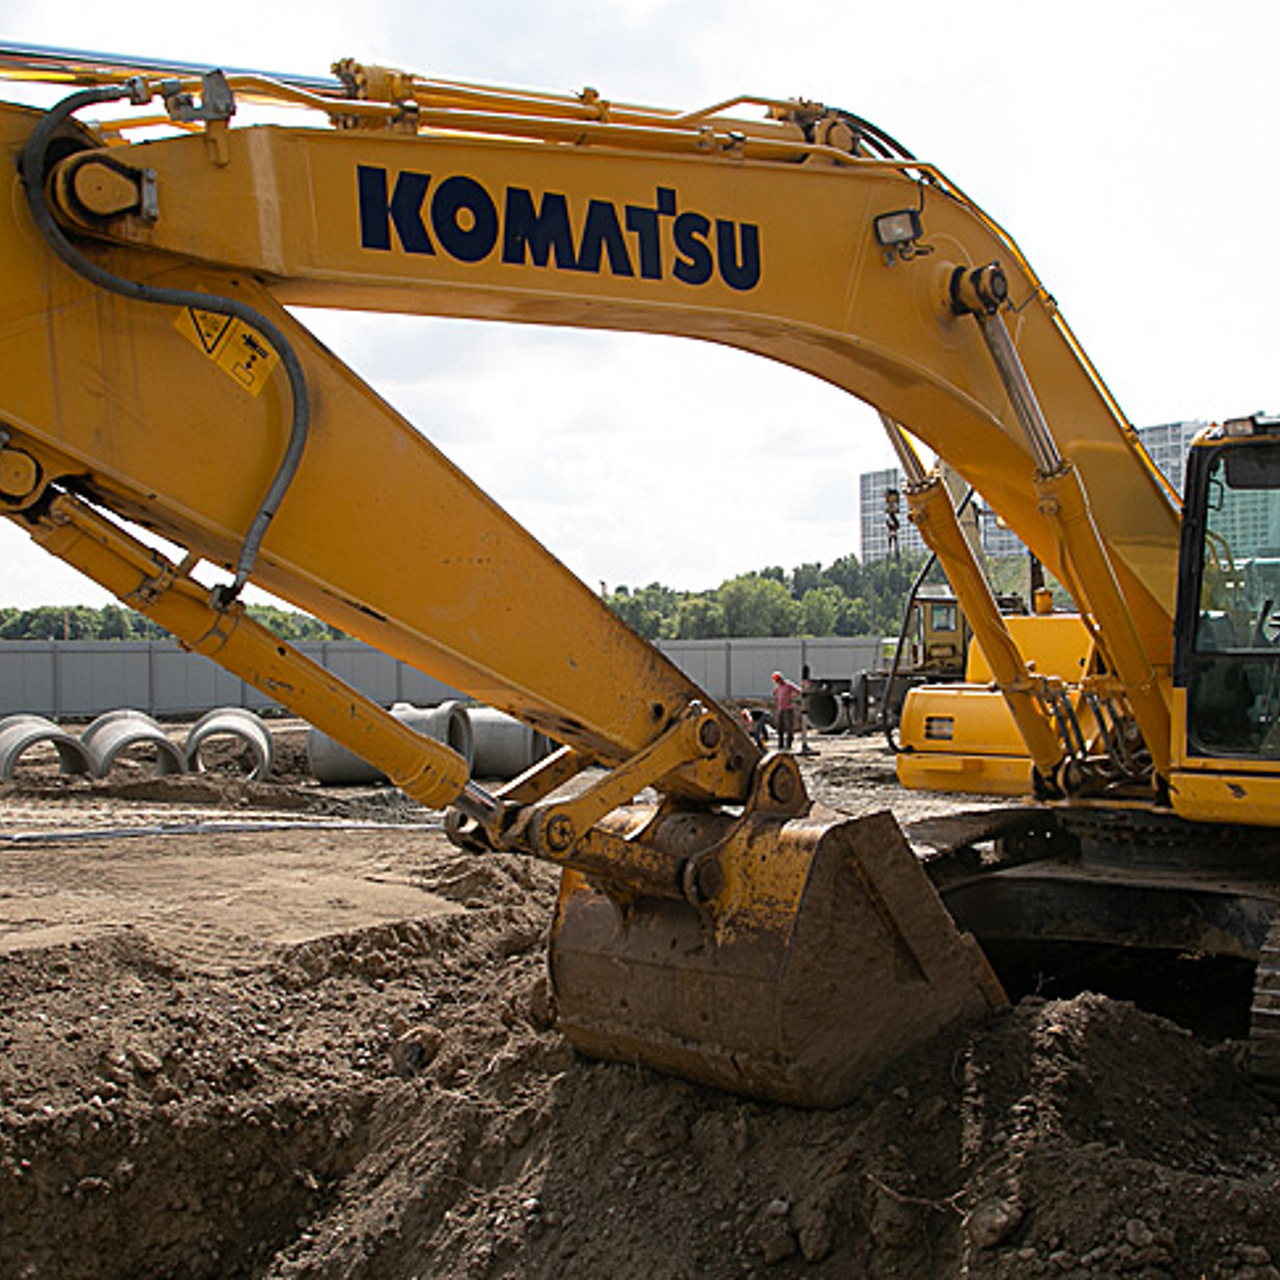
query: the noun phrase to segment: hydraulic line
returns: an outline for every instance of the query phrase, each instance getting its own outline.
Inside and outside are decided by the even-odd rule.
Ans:
[[[910,587],[903,609],[900,627],[886,683],[885,693],[880,707],[880,723],[889,749],[896,754],[903,750],[896,735],[897,722],[890,713],[892,693],[900,668],[910,626],[912,612],[921,587],[939,559],[935,552],[930,552]],[[963,500],[966,506],[972,494],[972,488]]]
[[[234,600],[250,577],[265,535],[300,465],[308,434],[310,413],[308,388],[302,364],[284,333],[267,317],[238,299],[147,284],[117,276],[85,257],[71,242],[53,217],[45,187],[48,148],[57,130],[69,117],[85,106],[127,99],[135,105],[144,105],[151,96],[144,82],[136,78],[125,85],[90,88],[69,96],[46,113],[29,138],[22,154],[21,172],[32,217],[42,236],[65,264],[94,285],[128,299],[179,308],[195,308],[232,316],[258,331],[276,351],[289,381],[292,403],[290,434],[284,455],[248,529],[237,560],[233,582],[215,587],[211,596],[215,607],[222,608]]]
[[[912,583],[904,603],[899,630],[880,709],[880,726],[889,749],[897,755],[902,749],[896,734],[897,723],[890,713],[893,689],[900,669],[915,603],[923,585],[938,561],[937,552],[931,551]],[[914,448],[905,436],[899,424],[887,414],[880,412],[880,418],[909,485],[923,483],[927,475],[925,468]],[[963,515],[975,496],[973,488],[969,486],[956,511],[957,518]]]

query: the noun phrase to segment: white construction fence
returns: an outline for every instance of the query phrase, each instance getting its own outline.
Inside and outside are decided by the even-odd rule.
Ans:
[[[272,700],[200,655],[188,652],[169,641],[31,641],[0,641],[0,716],[24,711],[58,720],[89,718],[120,708],[134,708],[160,718],[199,715],[218,707],[237,706],[268,713],[275,709]],[[659,647],[714,699],[769,698],[772,672],[778,669],[796,681],[807,672],[814,677],[843,677],[880,666],[881,642],[875,638],[736,638],[716,640],[660,642]],[[399,702],[429,706],[460,696],[453,688],[359,641],[302,642],[295,647],[376,702],[386,706]]]

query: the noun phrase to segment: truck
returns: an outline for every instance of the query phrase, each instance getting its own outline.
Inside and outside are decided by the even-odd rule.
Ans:
[[[0,208],[0,511],[41,546],[373,764],[422,805],[448,809],[450,836],[464,847],[537,857],[563,868],[548,957],[559,1025],[577,1049],[793,1105],[836,1105],[914,1043],[1003,1006],[1016,990],[1019,947],[1204,955],[1245,965],[1256,993],[1260,1072],[1266,1075],[1279,881],[1273,844],[1280,819],[1280,670],[1273,558],[1242,541],[1246,512],[1280,502],[1280,421],[1230,417],[1196,444],[1185,502],[1168,488],[1054,301],[1011,237],[935,167],[856,113],[814,102],[747,96],[686,111],[439,79],[344,59],[326,76],[296,77],[71,51],[4,46],[0,73],[69,89],[48,111],[0,102],[0,148],[10,195]],[[900,773],[910,783],[1025,792],[1028,802],[923,864],[889,813],[850,818],[812,803],[793,755],[758,750],[741,724],[641,638],[306,330],[294,308],[329,307],[662,333],[724,344],[810,372],[878,408],[907,468],[909,514],[943,565],[990,677],[933,691],[905,721]],[[239,596],[250,582],[546,733],[561,748],[496,792],[479,787],[456,752],[409,729],[247,617]],[[1069,661],[1055,658],[1062,618],[1006,620],[967,543],[940,475],[919,463],[918,443],[947,461],[1071,593]],[[738,514],[683,477],[672,479],[731,539]],[[240,124],[237,111],[254,103],[273,108],[271,123]]]

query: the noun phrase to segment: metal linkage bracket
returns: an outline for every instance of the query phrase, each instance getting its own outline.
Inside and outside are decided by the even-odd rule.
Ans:
[[[568,863],[570,850],[607,814],[630,801],[643,790],[690,761],[711,756],[721,745],[722,731],[715,714],[695,700],[653,742],[572,797],[530,807],[514,821],[498,846],[521,849],[552,861]]]
[[[207,72],[202,78],[203,90],[202,99],[198,105],[191,94],[182,90],[181,82],[176,80],[164,80],[159,87],[170,118],[178,123],[206,123],[230,120],[236,109],[234,95],[222,70]]]

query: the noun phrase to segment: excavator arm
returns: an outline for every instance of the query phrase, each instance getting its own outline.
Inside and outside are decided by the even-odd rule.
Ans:
[[[1150,737],[1162,702],[1152,674],[1168,666],[1178,527],[1177,508],[1047,294],[1011,240],[946,179],[859,118],[806,103],[732,103],[688,114],[440,82],[343,62],[333,84],[127,66],[86,56],[61,64],[61,75],[87,87],[47,114],[0,106],[0,139],[12,189],[0,222],[0,363],[0,508],[45,546],[365,756],[426,804],[458,804],[457,839],[547,857],[567,868],[551,953],[563,1025],[579,1046],[791,1102],[837,1102],[909,1042],[1003,999],[980,954],[957,932],[892,823],[839,821],[812,808],[790,757],[761,757],[739,723],[611,614],[596,597],[305,331],[288,306],[325,306],[667,333],[724,343],[795,366],[867,400],[951,462],[1098,618],[1100,644],[1126,624],[1114,661]],[[234,598],[249,580],[565,743],[544,767],[493,796],[470,783],[451,752],[414,736],[250,622]],[[129,120],[84,127],[75,113],[114,100],[163,105],[171,136],[130,142]],[[238,99],[318,110],[335,128],[234,127]],[[177,563],[144,546],[120,521],[148,527],[183,549]],[[734,519],[712,493],[689,489],[728,538]],[[208,591],[192,576],[202,560],[227,568],[232,583]],[[591,764],[603,770],[569,798],[555,789]],[[661,796],[656,811],[625,807],[649,785]],[[763,122],[728,114],[741,105],[765,105]],[[1056,423],[1046,447],[1034,416]],[[1010,649],[1009,689],[1024,677]],[[1040,723],[1038,752],[1055,751]]]

